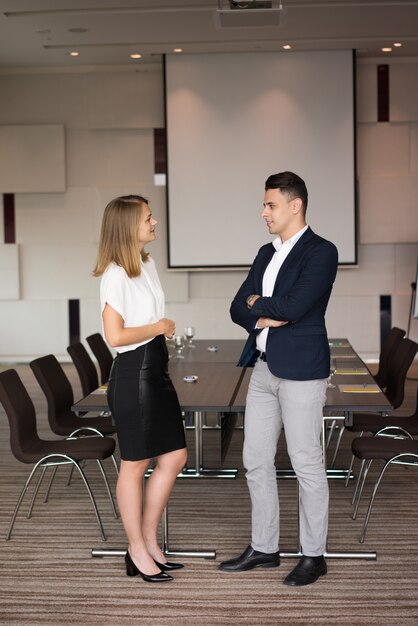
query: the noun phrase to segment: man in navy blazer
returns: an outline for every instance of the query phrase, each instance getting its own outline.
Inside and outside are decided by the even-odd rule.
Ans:
[[[291,171],[270,176],[266,181],[262,216],[275,240],[261,247],[246,279],[236,294],[230,309],[232,320],[246,329],[249,335],[239,362],[242,367],[254,366],[247,394],[243,458],[252,505],[252,542],[239,557],[220,563],[220,570],[231,572],[245,571],[257,567],[277,567],[280,563],[279,538],[279,502],[276,477],[275,458],[280,433],[284,428],[288,452],[299,482],[300,502],[300,537],[303,556],[283,582],[291,587],[312,584],[327,571],[325,558],[328,517],[328,485],[322,457],[321,431],[330,361],[330,354],[325,322],[325,313],[337,271],[338,255],[335,245],[315,234],[306,223],[305,217],[308,199],[308,193],[304,181]]]

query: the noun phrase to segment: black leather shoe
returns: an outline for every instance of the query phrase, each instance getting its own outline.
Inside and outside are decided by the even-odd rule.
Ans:
[[[184,565],[180,563],[169,562],[161,563],[157,561],[154,558],[154,561],[159,568],[164,572],[165,571],[175,570],[179,569],[184,568]]]
[[[169,582],[174,578],[165,572],[161,571],[158,574],[148,575],[139,570],[133,561],[128,551],[127,550],[125,557],[126,570],[127,576],[133,577],[139,575],[146,582],[154,583]]]
[[[254,550],[250,544],[243,553],[243,554],[236,558],[222,562],[218,566],[220,570],[228,572],[237,572],[246,571],[258,567],[271,568],[280,566],[280,559],[279,552],[271,553],[265,553]]]
[[[321,576],[325,575],[327,572],[327,567],[326,562],[323,556],[317,557],[313,557],[303,556],[297,565],[288,575],[284,580],[282,584],[289,586],[302,586],[312,584]]]

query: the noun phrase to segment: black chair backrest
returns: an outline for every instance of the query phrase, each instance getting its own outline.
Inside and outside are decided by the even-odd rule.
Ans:
[[[86,396],[99,387],[97,370],[95,365],[83,344],[80,342],[76,342],[67,347],[67,350],[77,370],[80,380],[82,388],[83,396]]]
[[[386,388],[388,383],[388,367],[392,357],[406,333],[405,330],[395,327],[393,327],[390,331],[382,347],[379,357],[379,365],[378,370],[374,377],[375,380],[381,388]]]
[[[15,369],[10,369],[0,373],[0,400],[5,410],[9,422],[10,430],[10,442],[11,450],[16,459],[25,463],[32,462],[32,457],[27,458],[25,451],[32,447],[40,441],[37,433],[36,420],[36,415],[34,405],[25,387]]]
[[[86,337],[86,340],[98,362],[101,374],[101,384],[104,384],[108,382],[110,372],[113,362],[113,356],[102,336],[99,332]]]
[[[408,370],[411,365],[418,350],[418,344],[408,338],[403,338],[388,364],[388,379],[385,394],[395,409],[402,405],[404,398],[405,386],[405,382]]]
[[[65,423],[68,419],[72,420],[71,407],[74,402],[74,396],[72,387],[62,367],[54,355],[50,354],[36,359],[30,362],[30,366],[35,376],[47,399],[48,411],[48,418],[51,429],[55,434],[63,434],[65,427]]]

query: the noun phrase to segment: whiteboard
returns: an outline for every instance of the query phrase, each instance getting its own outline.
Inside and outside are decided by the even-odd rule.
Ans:
[[[251,264],[260,245],[272,240],[261,217],[265,181],[269,175],[286,170],[294,171],[306,181],[309,195],[307,221],[314,231],[338,245],[340,264],[355,264],[356,258],[355,169],[353,59],[352,51],[279,53],[275,52],[180,55],[167,56],[165,60],[165,86],[168,172],[167,184],[169,268],[192,269],[245,267]]]

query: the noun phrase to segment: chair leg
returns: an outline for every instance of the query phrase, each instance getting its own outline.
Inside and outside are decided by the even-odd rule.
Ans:
[[[351,462],[348,471],[347,476],[345,482],[345,487],[347,487],[350,481],[350,478],[354,463],[355,457],[356,456],[352,455]],[[361,431],[359,435],[359,437],[362,437],[364,431]]]
[[[336,419],[332,420],[330,427],[329,425],[329,429],[328,436],[326,442],[326,448],[328,449],[329,446],[335,429],[336,423]]]
[[[87,490],[94,509],[94,510],[99,527],[101,535],[104,541],[106,541],[106,535],[105,535],[102,523],[100,516],[94,496],[86,477],[80,464],[71,458],[65,455],[61,455],[66,458],[72,463],[73,463],[75,467],[78,471],[84,483]]]
[[[105,484],[106,488],[111,504],[114,513],[115,519],[118,519],[118,513],[116,509],[113,497],[110,488],[106,474],[103,465],[100,460],[97,460],[97,462],[101,471]]]
[[[367,460],[363,459],[360,466],[358,473],[354,491],[352,496],[351,505],[354,506],[357,496],[361,480],[362,480],[363,472],[366,461]]]
[[[116,474],[118,477],[119,475],[119,467],[116,459],[114,454],[112,454],[112,461],[115,468]]]
[[[70,457],[64,454],[51,454],[43,458],[35,464],[20,494],[12,517],[6,537],[6,541],[10,539],[15,521],[23,499],[32,480],[38,468],[49,458],[63,458],[69,463],[73,464],[78,471],[84,483],[93,506],[100,532],[104,541],[106,541],[106,537],[100,516],[94,496],[86,477],[79,463]],[[42,478],[38,482],[40,486]]]
[[[352,471],[354,463],[355,457],[353,454],[352,456],[349,468],[348,467],[347,476],[345,482],[345,486],[346,488],[349,484]]]
[[[53,482],[55,478],[58,468],[58,466],[55,466],[52,473],[44,498],[44,503],[47,503],[49,499],[50,490],[51,490]]]
[[[393,460],[390,460],[385,463],[375,484],[373,490],[369,503],[364,522],[362,530],[360,535],[359,542],[363,544],[365,537],[370,516],[375,497],[379,486],[384,474],[386,470],[389,466]]]
[[[340,445],[345,428],[343,425],[340,430],[336,445],[330,468],[333,468]]]
[[[356,519],[359,506],[364,486],[367,476],[369,470],[372,463],[372,459],[368,461],[364,469],[364,472],[363,469],[365,460],[363,460],[359,476],[358,482],[356,486],[356,492],[352,502],[354,506],[352,517],[353,521]],[[362,471],[363,471],[363,475],[360,484],[360,476]],[[357,500],[355,503],[355,497],[357,494]]]
[[[33,468],[19,496],[9,527],[6,537],[6,540],[9,540],[11,536],[16,517],[21,505],[22,501],[33,478],[38,468],[42,461],[41,459]]]
[[[405,457],[413,457],[418,460],[418,454],[412,453],[400,453],[387,461],[386,461],[374,486],[365,518],[361,534],[359,540],[360,544],[364,542],[365,537],[370,516],[376,494],[384,474],[389,466],[393,463],[398,463],[403,464],[398,459]],[[418,464],[415,461],[414,465]]]
[[[68,477],[67,483],[66,486],[70,486],[71,483],[74,470],[74,465],[71,465],[70,471]]]
[[[27,520],[31,518],[35,500],[47,469],[47,467],[43,467],[40,475],[34,490],[28,510],[27,516]]]

